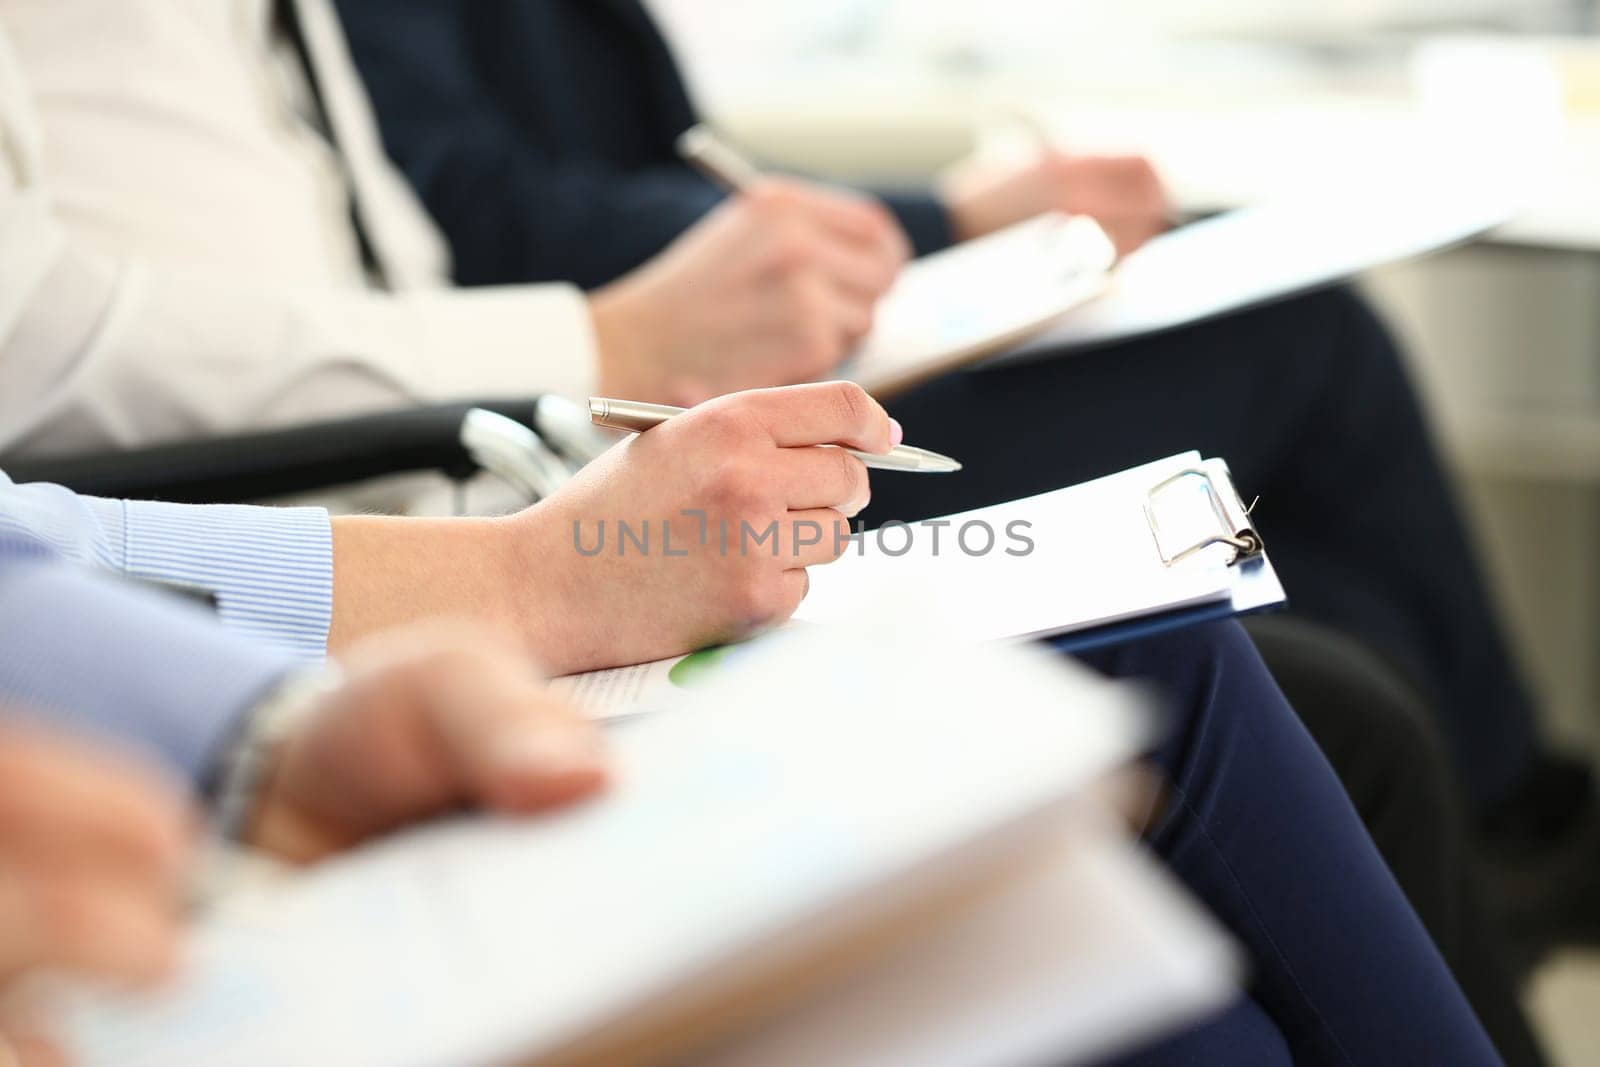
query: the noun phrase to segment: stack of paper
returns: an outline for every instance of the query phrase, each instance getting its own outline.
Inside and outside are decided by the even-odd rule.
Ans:
[[[946,924],[937,935],[890,954],[709,1058],[700,1067],[815,1067],[820,1064],[849,1064],[854,1067],[976,1067],[1097,1062],[1221,1007],[1232,995],[1232,986],[1218,977],[1237,972],[1237,952],[1144,852],[1118,836],[1084,826],[1033,872]]]
[[[1031,1061],[1117,1042],[1191,1016],[1229,996],[1235,960],[1213,927],[1147,867],[1092,839],[1074,852],[1085,786],[1145,744],[1148,725],[1137,693],[1038,652],[957,643],[919,627],[887,623],[797,630],[714,678],[676,713],[643,720],[616,734],[619,784],[607,798],[555,817],[524,822],[469,820],[393,839],[289,884],[232,902],[201,923],[183,978],[156,996],[69,995],[59,1012],[76,1062],[92,1067],[217,1063],[246,1067],[303,1063],[411,1067],[539,1062],[675,1062],[792,1004],[810,1021],[763,1031],[791,1058],[829,1034],[888,1063],[958,1017],[973,1028],[946,1064],[997,1064],[982,1054],[1000,1048]],[[864,1020],[859,1002],[832,1008],[810,996],[857,973],[860,993],[880,997],[883,1019]],[[870,966],[900,951],[928,980],[889,984]],[[722,1045],[727,1062],[772,1063],[759,1046]],[[1037,925],[1034,947],[1005,966],[1027,930]],[[1003,978],[1018,997],[997,999],[983,987]],[[972,1013],[940,1017],[965,998]]]

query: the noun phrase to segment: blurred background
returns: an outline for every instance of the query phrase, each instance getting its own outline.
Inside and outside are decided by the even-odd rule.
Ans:
[[[1515,183],[1522,209],[1510,223],[1477,243],[1360,279],[1407,344],[1523,659],[1557,735],[1600,761],[1600,263],[1600,0],[1351,0],[1316,6],[1297,0],[815,0],[652,0],[689,71],[699,102],[729,136],[766,162],[842,179],[922,182],[972,151],[1003,151],[1027,129],[1043,129],[1070,149],[1139,150],[1154,159],[1181,211],[1202,213],[1357,176],[1369,184],[1427,145]],[[1533,1005],[1563,1062],[1600,1064],[1600,960],[1569,955],[1546,968],[1532,990]]]

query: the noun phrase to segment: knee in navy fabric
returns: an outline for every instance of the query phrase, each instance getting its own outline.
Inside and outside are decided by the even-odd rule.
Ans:
[[[1203,737],[1215,715],[1282,715],[1288,709],[1249,636],[1237,622],[1227,621],[1194,626],[1080,655],[1082,661],[1110,677],[1138,679],[1151,683],[1167,698],[1167,732],[1154,753],[1155,762],[1170,774],[1177,772],[1184,762],[1184,756]],[[1220,704],[1214,699],[1225,681],[1235,681],[1243,674],[1249,690],[1264,697],[1255,707],[1232,702]]]

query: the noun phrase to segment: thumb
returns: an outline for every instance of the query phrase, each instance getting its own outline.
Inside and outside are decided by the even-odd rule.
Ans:
[[[494,672],[480,680],[486,684],[470,702],[424,705],[424,714],[435,718],[435,732],[461,798],[469,804],[509,813],[530,813],[565,805],[603,788],[609,777],[600,733],[594,725],[543,686],[517,672]]]
[[[252,826],[252,843],[295,862],[311,862],[398,828],[470,806],[524,814],[574,801],[602,787],[608,779],[598,729],[546,689],[527,661],[493,633],[456,625],[430,624],[383,636],[346,657],[347,681],[314,719],[285,742]]]

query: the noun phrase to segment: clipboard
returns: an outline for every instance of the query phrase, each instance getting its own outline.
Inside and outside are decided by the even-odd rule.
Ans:
[[[1199,610],[1218,617],[1266,609],[1286,600],[1261,538],[1239,496],[1225,462],[1189,451],[1078,485],[891,530],[888,522],[833,564],[811,569],[811,591],[795,618],[818,623],[846,619],[869,601],[904,602],[941,617],[965,636],[978,640],[1050,640],[1073,634],[1076,641],[1111,640],[1121,624],[1152,624],[1160,617],[1200,619]],[[1007,542],[984,554],[961,550],[1019,527],[1025,528],[1027,541],[1014,550]],[[970,527],[976,534],[958,545],[952,541]]]
[[[938,519],[948,553],[913,564],[901,576],[899,558],[876,562],[852,557],[810,570],[812,590],[793,624],[839,624],[874,604],[901,603],[907,619],[941,615],[954,631],[978,641],[1040,641],[1066,653],[1086,651],[1207,622],[1272,610],[1287,602],[1265,545],[1235,487],[1226,463],[1190,452],[1052,493]],[[553,684],[592,718],[620,721],[661,709],[675,693],[691,687],[694,676],[744,654],[742,645],[692,652],[648,663],[602,669],[556,679]],[[1038,519],[1033,535],[1047,543],[1064,538],[1056,561],[1045,560],[1041,569],[997,551],[984,559],[967,559],[951,544],[963,522],[978,518],[999,531],[1016,515]],[[990,587],[1011,583],[1019,602],[996,605]],[[1099,590],[1085,588],[1082,577],[1103,571]],[[967,587],[951,595],[951,585]]]
[[[1382,181],[1360,188],[1315,188],[1188,223],[1155,238],[1118,262],[1104,293],[1011,349],[983,362],[983,370],[1031,360],[1056,358],[1169,331],[1336,284],[1366,271],[1463,244],[1505,222],[1515,212],[1516,198],[1490,182],[1466,180],[1458,169],[1439,174],[1433,166],[1387,168]],[[1397,183],[1395,173],[1409,175]]]
[[[1171,475],[1152,487],[1143,507],[1156,552],[1169,568],[1218,545],[1228,554],[1228,565],[1234,579],[1230,596],[1213,604],[1172,611],[1061,635],[1048,642],[1059,652],[1086,652],[1210,622],[1281,609],[1287,605],[1286,595],[1266,554],[1265,542],[1250,516],[1254,506],[1245,506],[1224,461],[1209,460]],[[1162,521],[1177,489],[1187,486],[1196,487],[1215,521],[1215,528],[1175,541],[1170,536],[1172,523]]]
[[[897,395],[921,383],[1017,348],[1058,325],[1074,310],[1104,292],[1116,257],[1115,246],[1092,218],[1049,212],[999,231],[923,257],[910,264],[877,307],[875,327],[839,372],[880,398]]]

